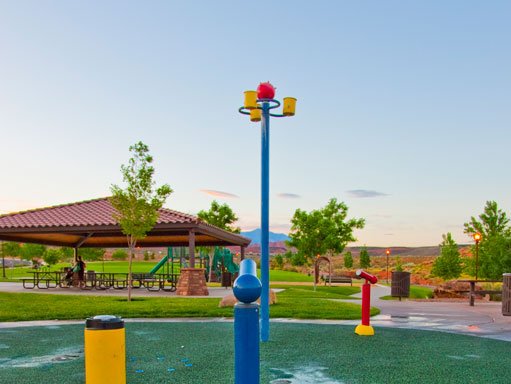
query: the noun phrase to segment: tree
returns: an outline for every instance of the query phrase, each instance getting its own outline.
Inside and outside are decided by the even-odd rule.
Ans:
[[[216,200],[212,201],[210,209],[208,211],[202,210],[198,212],[197,216],[202,220],[209,224],[213,225],[219,228],[235,233],[240,233],[240,228],[233,225],[239,219],[228,204],[219,204]],[[208,280],[211,281],[213,270],[213,247],[204,247],[204,251],[209,254],[209,276]]]
[[[461,275],[462,269],[462,259],[461,259],[457,244],[452,237],[451,233],[442,234],[443,241],[440,245],[440,255],[435,260],[432,269],[431,274],[444,279],[445,280],[457,278]]]
[[[6,277],[5,268],[5,256],[7,256],[16,257],[20,255],[20,247],[19,243],[13,242],[1,242],[0,249],[0,250],[2,257],[2,265],[3,275],[4,279]]]
[[[273,269],[282,269],[284,264],[284,260],[283,256],[278,254],[273,257],[272,263]]]
[[[482,235],[483,241],[496,235],[505,235],[510,233],[510,228],[508,227],[509,219],[504,211],[500,209],[495,201],[487,201],[483,213],[479,215],[479,220],[472,216],[470,222],[464,224],[464,232],[472,236],[474,234],[478,232]]]
[[[26,243],[21,246],[20,251],[20,255],[22,259],[32,261],[37,257],[42,258],[47,248],[43,245],[37,244]]]
[[[360,251],[360,256],[359,254],[360,260],[359,259],[360,265],[360,267],[364,269],[367,268],[369,268],[371,264],[370,261],[370,257],[368,252],[366,248],[364,246]]]
[[[49,248],[48,250],[47,248],[43,255],[43,259],[46,263],[47,265],[51,266],[57,264],[60,260],[62,256],[62,252],[58,249],[53,248]]]
[[[482,239],[479,244],[479,252],[478,263],[480,272],[479,277],[495,279],[501,279],[502,273],[511,271],[511,251],[510,247],[511,241],[511,230],[509,226],[510,220],[505,212],[500,209],[495,201],[487,201],[482,214],[480,214],[478,219],[471,217],[470,222],[464,224],[466,234],[472,235],[478,232],[482,235]],[[475,260],[470,260],[468,264],[470,273],[474,275],[475,265]],[[476,255],[476,247],[472,246],[472,255]]]
[[[240,233],[240,228],[233,225],[239,219],[228,204],[219,204],[216,200],[212,201],[210,209],[208,211],[202,210],[198,212],[197,216],[203,220],[207,223],[228,231],[234,233]]]
[[[344,255],[343,260],[344,258],[344,267],[349,269],[353,267],[353,257],[351,251],[347,251]]]
[[[121,249],[116,249],[112,254],[112,259],[122,261],[127,259],[128,258],[128,254],[125,250]]]
[[[94,261],[98,261],[103,260],[104,255],[105,253],[105,249],[101,248],[91,248],[86,247],[82,248],[78,248],[78,255],[83,259],[81,260]]]
[[[74,252],[73,254],[73,249],[69,247],[61,247],[59,250],[61,254],[61,260],[66,260],[68,261],[73,258]]]
[[[502,234],[498,234],[488,238],[488,239],[482,241],[479,248],[479,277],[498,280],[502,279],[502,274],[511,272],[511,236]],[[475,270],[475,262],[473,267]]]
[[[308,259],[313,259],[317,254],[321,255],[337,253],[341,253],[349,242],[356,241],[352,230],[364,228],[365,219],[347,219],[348,206],[342,202],[338,202],[336,198],[332,198],[325,207],[318,210],[314,210],[309,213],[297,208],[291,221],[292,226],[287,245],[295,248]]]
[[[163,205],[167,198],[173,191],[169,185],[165,184],[155,189],[155,184],[153,180],[154,168],[151,164],[153,159],[146,144],[139,142],[128,148],[132,155],[127,164],[120,167],[126,187],[123,189],[115,184],[111,186],[112,195],[110,202],[117,212],[114,217],[120,225],[123,232],[126,236],[129,249],[128,282],[128,301],[131,301],[132,275],[132,263],[135,247],[138,240],[143,239],[154,226],[158,218],[158,211]]]

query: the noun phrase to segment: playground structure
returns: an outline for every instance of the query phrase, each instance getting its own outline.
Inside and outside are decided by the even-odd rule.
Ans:
[[[210,262],[210,254],[203,250],[199,254],[198,260],[199,268],[205,268],[206,278],[212,282],[223,281],[221,276],[228,274],[230,281],[239,271],[239,266],[234,262],[232,253],[228,248],[218,247],[214,247],[212,262]],[[178,273],[182,268],[186,268],[191,264],[189,263],[190,257],[188,247],[167,247],[167,255],[160,260],[149,272],[149,274],[163,273],[172,275]]]

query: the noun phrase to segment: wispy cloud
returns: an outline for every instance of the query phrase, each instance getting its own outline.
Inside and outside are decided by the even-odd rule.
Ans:
[[[293,199],[300,198],[301,196],[297,194],[291,193],[279,193],[278,192],[277,197],[288,199]]]
[[[200,191],[211,196],[222,198],[238,198],[240,197],[236,195],[231,193],[221,191],[205,189],[201,189]]]
[[[392,217],[391,215],[387,214],[374,214],[369,216],[375,218],[380,218],[387,219]]]
[[[356,198],[370,198],[383,196],[387,196],[389,195],[385,193],[372,190],[356,189],[358,190],[348,190],[347,192],[349,196]]]

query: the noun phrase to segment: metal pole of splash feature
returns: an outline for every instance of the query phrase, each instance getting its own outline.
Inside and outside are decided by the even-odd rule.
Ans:
[[[257,278],[256,271],[256,263],[250,259],[243,259],[240,265],[240,270],[238,278],[234,281],[233,290],[234,295],[239,302],[234,305],[234,333],[235,355],[235,384],[259,384],[260,376],[259,345],[259,306],[255,301],[260,297],[262,288],[261,281]]]

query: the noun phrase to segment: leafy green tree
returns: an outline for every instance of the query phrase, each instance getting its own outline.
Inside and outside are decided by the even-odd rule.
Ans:
[[[62,252],[58,249],[52,248],[47,248],[43,255],[43,259],[47,265],[52,266],[58,263],[60,260],[62,256]]]
[[[479,277],[498,280],[502,279],[502,274],[511,272],[511,236],[503,234],[494,235],[481,242],[479,249]],[[471,264],[474,271],[475,269],[475,261]]]
[[[233,225],[239,219],[228,204],[220,204],[214,200],[211,204],[210,209],[206,211],[204,210],[199,211],[197,215],[199,218],[207,223],[230,232],[236,233],[240,233],[240,228]],[[199,247],[209,255],[209,275],[208,280],[211,281],[213,270],[213,247]]]
[[[344,255],[343,257],[344,261],[344,267],[349,269],[353,267],[353,257],[351,251],[347,251]]]
[[[33,261],[34,263],[34,259],[38,258],[42,258],[47,248],[43,245],[37,244],[26,243],[21,246],[20,251],[20,257],[25,260]]]
[[[128,254],[125,250],[121,249],[116,249],[112,254],[112,259],[122,261],[127,259],[128,258]]]
[[[0,251],[2,258],[2,267],[3,275],[4,279],[6,277],[5,266],[5,256],[16,257],[20,255],[20,247],[19,243],[13,242],[1,242],[0,247]]]
[[[360,251],[360,257],[359,255],[360,261],[359,259],[360,265],[360,267],[363,269],[371,267],[370,256],[366,248],[364,246]]]
[[[15,242],[2,242],[1,245],[1,251],[3,256],[17,257],[20,256],[20,251],[21,247],[19,243]]]
[[[103,260],[104,255],[105,253],[105,249],[101,248],[95,248],[85,247],[83,248],[79,248],[78,250],[78,254],[83,260],[92,261],[98,261]]]
[[[112,195],[110,202],[117,211],[114,217],[121,226],[122,232],[126,235],[129,251],[128,280],[128,301],[131,301],[132,277],[132,261],[137,241],[143,239],[156,223],[158,218],[158,211],[163,205],[167,198],[173,191],[169,185],[165,184],[155,189],[155,182],[153,181],[154,169],[152,165],[153,159],[146,144],[139,142],[129,148],[132,155],[127,164],[120,167],[126,187],[124,189],[116,185],[112,185],[111,189]]]
[[[500,209],[495,201],[487,201],[483,213],[479,215],[479,220],[472,216],[470,221],[464,224],[464,232],[472,236],[474,234],[478,232],[482,235],[482,241],[483,241],[496,235],[506,235],[510,233],[510,229],[508,225],[510,220],[505,212]]]
[[[292,266],[302,266],[306,264],[307,263],[307,259],[303,253],[299,252],[292,254],[292,256],[290,262]]]
[[[74,254],[73,249],[69,247],[60,247],[59,250],[61,254],[61,260],[68,260],[68,261],[73,258]]]
[[[364,219],[347,219],[348,206],[343,202],[339,202],[333,197],[324,208],[308,212],[297,209],[291,221],[292,226],[287,245],[294,247],[306,258],[311,259],[318,255],[341,253],[349,242],[357,241],[353,234],[353,230],[363,228],[365,223]]]
[[[207,223],[228,231],[235,233],[240,233],[240,228],[233,225],[239,219],[228,204],[220,204],[214,200],[211,204],[210,209],[206,211],[204,210],[199,211],[197,215],[199,218]]]
[[[501,279],[502,273],[510,271],[509,245],[511,242],[511,230],[509,226],[510,219],[505,212],[500,209],[495,201],[487,201],[483,212],[478,218],[472,217],[470,222],[464,224],[465,232],[472,236],[477,232],[481,234],[482,238],[479,244],[478,260],[479,272],[479,277],[494,279]],[[467,261],[467,270],[473,275],[475,275],[475,264],[476,246],[472,246],[472,254],[475,257]]]
[[[274,269],[282,269],[282,268],[284,264],[284,259],[282,255],[275,255],[273,258],[273,265]]]
[[[452,237],[451,232],[446,234],[442,235],[443,240],[440,246],[440,255],[435,260],[432,269],[431,274],[444,279],[445,280],[457,278],[461,275],[462,269],[462,259],[461,259],[457,244]]]

